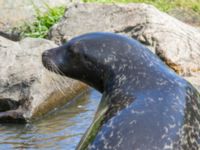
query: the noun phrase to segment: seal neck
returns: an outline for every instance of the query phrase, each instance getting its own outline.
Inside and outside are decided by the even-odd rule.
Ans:
[[[107,76],[104,79],[103,87],[102,91],[105,93],[111,93],[111,95],[116,95],[121,92],[124,95],[130,96],[134,96],[134,92],[135,93],[151,89],[155,89],[159,87],[165,86],[169,81],[169,76],[171,76],[171,79],[175,79],[176,74],[165,65],[164,63],[157,59],[157,60],[150,63],[147,60],[140,63],[141,62],[133,62],[127,65],[128,64],[121,64],[121,66],[124,66],[123,69],[111,69],[106,72]]]

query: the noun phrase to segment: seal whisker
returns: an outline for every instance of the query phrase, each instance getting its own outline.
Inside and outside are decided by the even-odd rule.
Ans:
[[[54,70],[56,73],[64,76],[64,74],[58,67],[52,60],[50,60],[52,67],[53,65]]]
[[[57,82],[60,86],[61,87],[65,87],[63,86],[69,85],[69,84],[66,79],[66,77],[65,77],[63,72],[59,69],[55,63],[51,60],[51,63],[53,67],[54,72],[58,74],[62,74],[60,76],[56,76],[56,80]],[[74,93],[75,93],[74,89],[69,86],[68,88]]]
[[[54,87],[59,90],[62,95],[65,95],[65,93],[61,86],[62,85],[58,83],[60,82],[57,81],[59,81],[55,75],[53,74],[52,73],[50,80],[51,78],[52,83],[52,87]]]
[[[59,76],[55,75],[52,74],[50,79],[52,79],[50,80],[54,83],[52,85],[56,87],[56,89],[57,89],[62,93],[60,94],[65,95],[65,93],[63,89],[64,85],[60,83],[64,83],[59,81],[61,80],[58,79]],[[57,66],[54,65],[56,64],[52,63],[54,62],[50,60],[50,63],[48,67],[49,67],[49,69],[56,73],[57,73]]]

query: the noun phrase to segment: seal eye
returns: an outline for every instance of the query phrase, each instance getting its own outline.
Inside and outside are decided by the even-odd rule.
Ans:
[[[73,45],[71,45],[67,48],[67,52],[69,56],[69,57],[75,59],[80,56],[80,55],[79,51],[77,47]]]
[[[70,45],[69,45],[67,49],[67,51],[71,54],[75,54],[73,55],[78,54],[79,50],[78,52],[78,48],[74,47],[76,46]]]

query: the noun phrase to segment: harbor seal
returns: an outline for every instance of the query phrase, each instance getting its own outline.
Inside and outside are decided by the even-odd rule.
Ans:
[[[93,122],[81,140],[77,148],[82,150],[86,149],[95,150],[164,150],[183,150],[193,149],[195,150],[200,148],[200,96],[196,89],[189,83],[180,77],[173,71],[169,68],[155,55],[151,51],[135,40],[124,36],[112,33],[98,33],[85,34],[74,38],[65,44],[59,47],[45,51],[42,56],[42,61],[45,67],[50,70],[61,74],[84,82],[98,90],[103,94],[100,104]]]

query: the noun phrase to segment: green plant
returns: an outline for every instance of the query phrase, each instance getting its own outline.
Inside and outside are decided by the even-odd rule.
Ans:
[[[46,13],[42,13],[39,9],[35,7],[36,15],[36,20],[32,23],[24,23],[21,27],[20,25],[19,29],[21,32],[21,36],[24,37],[44,38],[48,37],[47,36],[48,31],[50,27],[60,20],[60,18],[64,15],[65,7],[58,7],[52,8],[47,5],[46,4],[47,9],[48,9]]]

